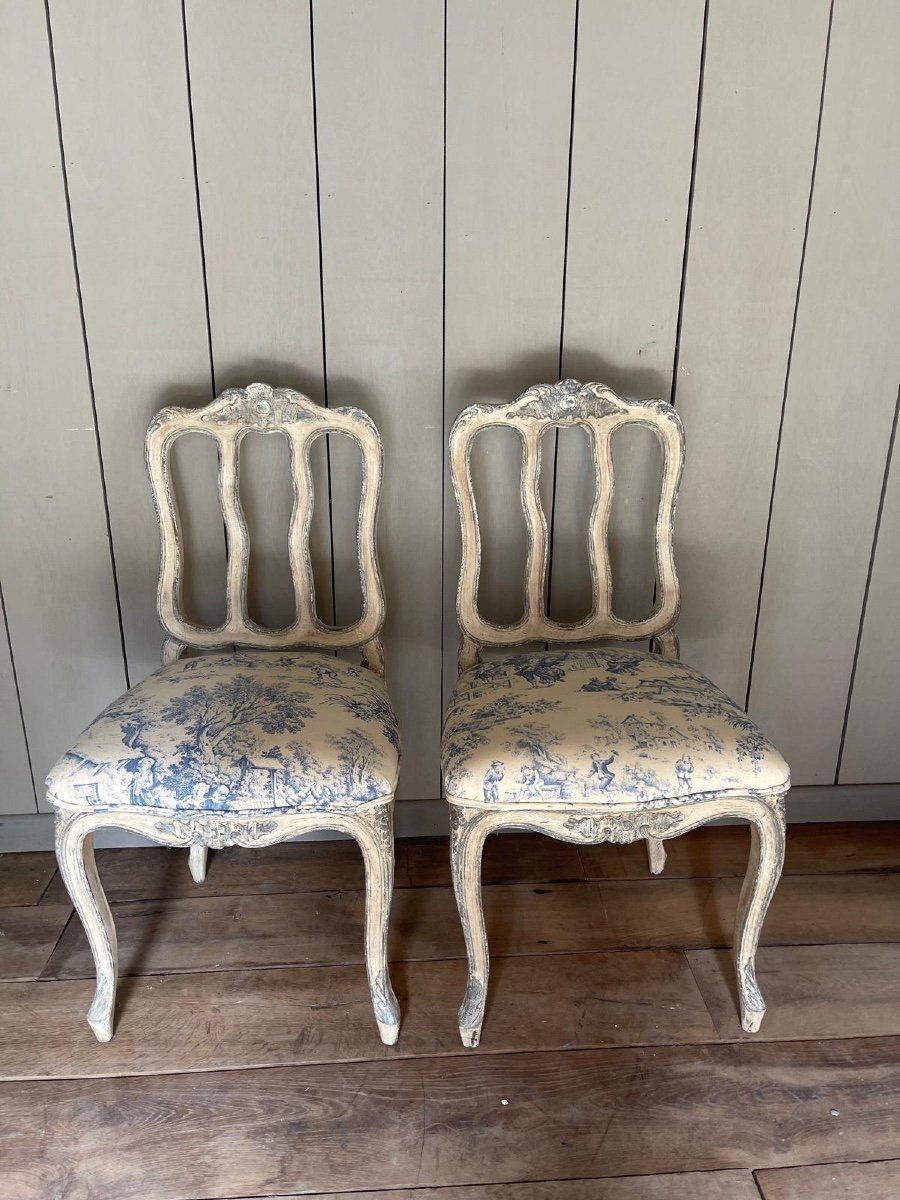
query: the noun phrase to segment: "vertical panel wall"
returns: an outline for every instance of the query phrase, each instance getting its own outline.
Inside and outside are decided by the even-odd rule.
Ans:
[[[771,490],[811,182],[829,22],[829,0],[805,0],[789,5],[743,0],[710,8],[704,81],[675,400],[685,426],[688,451],[679,502],[676,551],[684,595],[679,627],[684,656],[743,704],[746,695]]]
[[[900,282],[896,248],[900,239],[900,121],[885,116],[900,113],[900,8],[889,0],[876,0],[861,7],[850,0],[835,3],[815,185],[782,434],[748,711],[779,741],[796,783],[833,783],[900,372],[900,340],[897,336]]]
[[[50,7],[75,241],[80,271],[127,652],[132,683],[158,667],[162,634],[156,616],[158,532],[143,460],[143,435],[152,414],[165,404],[200,404],[211,399],[210,363],[194,176],[181,7],[174,3],[145,4],[138,0],[88,0],[75,4],[55,1]],[[212,566],[221,551],[221,526],[208,519],[200,526],[207,536],[194,580],[194,609],[200,618],[215,612],[219,603]],[[186,489],[187,497],[202,501],[207,494]]]
[[[457,414],[470,402],[507,402],[533,383],[555,378],[558,374],[575,36],[576,3],[541,0],[466,0],[449,6],[447,30],[445,425],[447,435]],[[518,495],[522,450],[517,438],[502,439],[489,432],[480,438],[474,472],[487,556],[479,598],[491,619],[517,619],[524,606],[524,527]],[[455,682],[459,632],[456,614],[456,588],[460,558],[460,532],[455,498],[448,478],[445,499],[444,694]],[[544,497],[549,501],[550,472],[543,473]]]
[[[0,289],[0,350],[4,435],[0,442],[0,562],[7,621],[16,659],[19,689],[39,797],[46,772],[95,713],[124,688],[125,678],[94,425],[67,217],[45,15],[42,6],[0,3],[0,71],[3,99],[0,109],[0,203],[3,285]],[[10,759],[4,754],[0,805],[11,811],[33,810],[34,794],[22,754],[18,705],[11,694],[11,670],[4,670]]]
[[[440,721],[441,515],[441,408],[443,7],[439,0],[389,0],[377,5],[357,5],[348,0],[327,0],[313,5],[316,103],[319,145],[326,362],[329,404],[357,404],[377,422],[387,447],[379,542],[389,608],[385,634],[389,685],[403,733],[402,795],[417,797],[437,794]],[[351,593],[346,577],[356,569],[349,553],[337,559],[338,620],[344,619]],[[334,486],[333,501],[335,527],[347,528],[358,497]],[[354,461],[338,454],[333,465],[334,479]]]
[[[627,397],[670,398],[705,13],[702,0],[642,0],[628,5],[602,0],[581,0],[566,279],[563,375],[606,382]],[[639,556],[640,534],[647,528],[656,480],[651,444],[638,431],[626,430],[615,438],[616,498],[610,527],[615,609],[625,619],[647,614],[653,599],[654,566],[649,555]],[[589,578],[586,571],[587,525],[593,476],[587,440],[560,436],[556,477],[550,593],[552,615],[558,619],[579,619],[589,611]]]
[[[185,13],[214,375],[217,391],[257,381],[301,390],[320,402],[324,399],[324,384],[315,137],[309,3],[269,0],[249,5],[242,0],[187,0]],[[290,625],[294,618],[285,533],[291,514],[292,491],[276,473],[284,458],[278,438],[247,438],[242,447],[242,497],[251,533],[250,614],[268,626]],[[333,619],[328,480],[324,443],[314,447],[316,482],[314,544],[323,551],[315,565],[317,607],[324,621]]]
[[[796,783],[899,783],[900,655],[895,625],[900,571],[900,451],[892,440],[900,378],[900,10],[892,0],[759,0],[391,0],[366,5],[347,0],[49,0],[49,30],[43,6],[0,0],[0,228],[5,286],[0,291],[0,388],[8,430],[0,455],[0,564],[10,644],[0,635],[0,813],[34,813],[46,769],[108,701],[159,664],[157,529],[142,457],[145,424],[162,404],[205,405],[214,390],[260,380],[369,410],[383,432],[387,460],[379,536],[388,602],[387,671],[405,742],[401,796],[437,798],[441,703],[456,678],[458,525],[444,449],[451,422],[467,403],[509,400],[529,385],[565,375],[605,382],[629,396],[672,398],[687,427],[687,461],[676,526],[683,654],[748,706],[790,760]],[[554,617],[578,618],[588,607],[586,525],[593,483],[583,438],[571,429],[546,439],[541,489],[552,534],[550,601]],[[331,438],[315,458],[314,567],[320,616],[347,622],[360,606],[354,540],[360,464],[343,439]],[[263,624],[291,619],[284,539],[291,503],[277,438],[247,441],[241,492],[252,530],[252,603]],[[514,619],[524,561],[524,526],[516,506],[520,448],[491,435],[476,460],[488,561],[481,594],[489,614]],[[648,534],[657,470],[651,448],[631,431],[619,441],[613,530],[616,609],[635,616],[654,599]],[[188,605],[207,621],[221,612],[225,544],[214,484],[215,453],[207,443],[182,455],[181,499],[190,507]]]

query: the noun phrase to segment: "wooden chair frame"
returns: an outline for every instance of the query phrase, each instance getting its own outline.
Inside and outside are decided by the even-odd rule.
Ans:
[[[173,662],[188,648],[207,650],[239,646],[266,649],[359,648],[365,666],[383,676],[383,657],[379,635],[384,620],[385,604],[376,554],[376,520],[383,465],[382,440],[372,420],[358,408],[325,409],[296,391],[257,384],[225,392],[205,409],[165,408],[152,419],[145,438],[146,460],[161,530],[161,561],[157,611],[165,633],[163,663]],[[163,845],[190,848],[190,870],[198,884],[205,878],[208,849],[228,846],[263,847],[315,830],[330,829],[351,835],[361,847],[366,871],[365,947],[369,986],[381,1039],[393,1045],[399,1033],[399,1008],[390,982],[387,959],[388,922],[394,870],[393,819],[393,794],[347,813],[291,812],[268,814],[173,812],[143,809],[96,812],[60,797],[56,802],[56,852],[63,879],[86,931],[95,961],[98,982],[87,1019],[100,1042],[112,1037],[117,971],[116,935],[110,909],[100,882],[94,860],[93,835],[98,828],[113,827],[135,832]],[[356,540],[364,607],[359,621],[349,627],[331,627],[317,618],[309,546],[313,493],[308,453],[314,440],[327,433],[347,434],[359,444],[364,472]],[[239,492],[240,441],[251,431],[284,435],[289,443],[294,503],[289,532],[289,550],[297,612],[293,625],[276,631],[255,625],[246,611],[250,544]],[[219,490],[227,540],[226,619],[217,629],[188,620],[182,609],[183,537],[169,471],[171,447],[178,436],[199,431],[216,439],[219,452]]]
[[[567,380],[530,388],[511,404],[470,406],[458,415],[450,435],[450,468],[462,529],[462,557],[457,600],[460,633],[459,672],[479,664],[482,646],[516,646],[535,641],[558,643],[648,639],[655,654],[677,659],[679,650],[674,628],[679,608],[679,588],[673,553],[674,512],[684,459],[683,427],[673,407],[662,401],[625,401],[604,385]],[[481,895],[481,858],[485,836],[498,829],[527,829],[579,844],[646,840],[651,872],[660,873],[665,862],[664,840],[721,817],[743,819],[751,824],[752,848],[737,915],[735,946],[737,979],[743,1028],[751,1033],[759,1029],[765,1008],[755,977],[755,954],[763,921],[783,865],[785,831],[784,794],[763,797],[732,795],[649,810],[574,802],[481,807],[448,793],[451,819],[451,855],[453,882],[468,954],[468,985],[458,1018],[463,1045],[478,1046],[485,1009],[489,964]],[[481,562],[481,540],[470,464],[473,441],[483,429],[499,426],[516,430],[522,439],[521,501],[528,534],[524,616],[506,627],[491,623],[479,614],[477,597]],[[592,584],[592,612],[581,622],[563,623],[550,620],[545,605],[549,550],[547,528],[539,491],[542,435],[549,429],[576,425],[585,428],[590,438],[596,489],[588,529],[588,551]],[[608,547],[608,530],[614,486],[611,437],[626,424],[651,427],[663,450],[661,491],[655,526],[657,594],[654,612],[643,620],[623,621],[614,615]]]

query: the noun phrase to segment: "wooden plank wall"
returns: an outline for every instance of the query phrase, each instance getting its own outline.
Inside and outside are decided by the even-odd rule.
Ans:
[[[389,602],[387,665],[407,747],[401,796],[437,798],[441,702],[454,682],[459,535],[442,449],[455,413],[475,399],[501,400],[559,374],[599,378],[631,395],[671,398],[685,419],[689,450],[678,521],[684,654],[738,698],[784,749],[799,784],[898,783],[900,498],[895,430],[900,368],[895,314],[900,310],[900,11],[891,0],[799,0],[791,5],[745,0],[390,0],[385,4],[219,0],[49,0],[48,9],[1,0],[0,212],[6,285],[0,291],[0,358],[7,433],[0,456],[0,563],[8,640],[0,638],[1,813],[34,813],[46,769],[106,701],[156,667],[161,639],[154,612],[158,538],[142,461],[143,427],[162,403],[203,404],[215,390],[260,379],[369,409],[384,432],[387,467],[380,536]],[[568,432],[546,442],[542,488],[553,537],[551,607],[564,618],[584,611],[587,581],[582,524],[590,481],[583,444]],[[359,601],[351,547],[359,468],[335,438],[316,461],[315,565],[319,611],[348,620]],[[283,449],[261,438],[249,447],[243,495],[255,541],[252,604],[265,622],[291,615],[283,536],[288,514]],[[517,450],[498,437],[478,457],[490,555],[482,595],[489,611],[514,615],[524,526],[514,507]],[[617,449],[616,598],[632,614],[653,602],[645,524],[655,485],[653,453],[638,439]],[[191,445],[179,461],[197,562],[188,582],[191,603],[201,617],[220,610],[224,550],[210,455]]]

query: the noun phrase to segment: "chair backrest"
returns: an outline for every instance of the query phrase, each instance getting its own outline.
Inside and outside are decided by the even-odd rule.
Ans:
[[[460,653],[461,670],[477,661],[479,646],[509,646],[533,641],[570,642],[609,639],[659,639],[669,634],[678,616],[679,590],[673,555],[673,517],[684,457],[683,428],[674,407],[663,401],[624,401],[604,385],[567,380],[528,388],[513,404],[475,404],[460,412],[450,434],[450,466],[462,527],[462,559],[457,598],[458,618],[463,637]],[[522,441],[521,501],[526,521],[528,541],[524,616],[514,624],[498,625],[486,620],[478,611],[478,590],[481,561],[481,540],[470,465],[471,450],[475,437],[484,429],[498,426],[516,429]],[[595,483],[587,540],[592,587],[592,612],[583,620],[571,624],[549,619],[545,604],[549,551],[547,525],[540,498],[541,442],[546,429],[578,425],[584,427],[590,437]],[[644,620],[622,621],[613,614],[608,529],[614,487],[611,436],[624,425],[646,425],[655,432],[663,451],[662,480],[655,529],[657,592],[654,612]]]
[[[378,635],[384,621],[385,604],[377,560],[375,538],[376,515],[382,475],[383,452],[378,429],[365,412],[355,408],[326,409],[296,391],[253,384],[245,389],[228,390],[204,409],[164,408],[152,419],[145,438],[146,460],[161,530],[161,562],[158,591],[158,617],[168,637],[162,654],[168,662],[186,647],[209,649],[236,645],[273,649],[308,647],[331,649],[361,647],[365,664],[382,672],[381,650]],[[315,590],[310,557],[309,536],[313,505],[313,485],[308,454],[313,441],[327,433],[345,434],[359,443],[363,472],[357,536],[357,547],[363,602],[361,619],[342,628],[322,624],[315,610]],[[294,499],[287,540],[295,600],[295,621],[288,628],[268,629],[258,625],[248,616],[247,595],[250,541],[239,493],[240,443],[248,432],[282,434],[288,441]],[[215,438],[219,451],[218,488],[227,541],[226,618],[218,628],[189,621],[182,608],[183,543],[170,475],[170,452],[175,439],[184,434],[200,432]]]

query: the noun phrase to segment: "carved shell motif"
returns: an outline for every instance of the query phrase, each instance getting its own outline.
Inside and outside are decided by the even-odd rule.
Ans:
[[[609,815],[601,817],[586,816],[569,818],[564,827],[575,835],[576,839],[591,843],[606,841],[619,844],[626,844],[649,837],[661,837],[667,835],[684,820],[679,813],[661,813]]]

